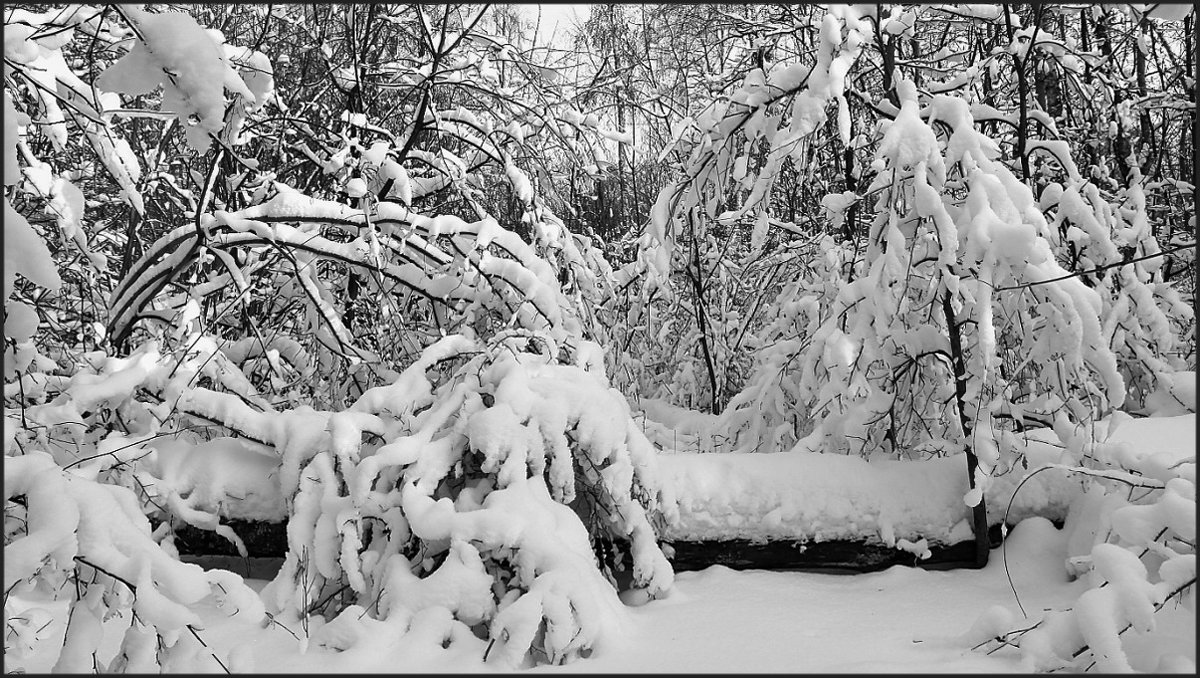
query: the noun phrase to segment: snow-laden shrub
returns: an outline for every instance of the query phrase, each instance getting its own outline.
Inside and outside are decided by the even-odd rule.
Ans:
[[[238,536],[220,522],[225,508],[236,500],[239,516],[287,517],[289,550],[284,567],[264,594],[270,612],[305,623],[310,615],[366,614],[395,624],[418,614],[438,617],[447,637],[495,641],[496,662],[565,661],[591,652],[619,633],[623,613],[615,586],[616,569],[630,569],[632,584],[655,595],[671,587],[672,571],[657,544],[651,517],[660,507],[653,448],[639,430],[622,395],[608,385],[599,348],[589,342],[559,348],[548,333],[509,331],[486,344],[454,334],[436,343],[390,385],[371,389],[346,411],[276,410],[262,400],[209,336],[193,335],[181,355],[161,354],[150,343],[126,360],[89,355],[96,364],[68,376],[26,374],[24,396],[7,389],[18,406],[6,409],[6,453],[14,470],[39,459],[45,473],[35,481],[22,474],[5,483],[11,495],[32,494],[18,509],[38,537],[6,547],[6,576],[46,578],[56,569],[36,570],[38,543],[62,544],[92,523],[57,524],[48,501],[61,491],[57,477],[118,496],[131,527],[110,516],[103,524],[139,533],[137,554],[173,564],[172,526],[183,523],[218,532],[246,553]],[[133,606],[151,586],[139,586],[133,574],[96,562],[140,591],[127,602]],[[615,543],[628,544],[629,554],[596,555]],[[211,439],[214,425],[237,436]],[[220,391],[194,386],[203,377]],[[45,521],[59,526],[43,536]]]
[[[659,502],[652,447],[639,431],[622,396],[608,386],[597,346],[558,347],[546,333],[510,332],[484,344],[458,336],[447,337],[430,348],[391,385],[373,388],[343,413],[320,413],[326,433],[309,441],[299,477],[285,471],[285,490],[292,496],[288,532],[289,551],[282,570],[264,592],[266,603],[284,619],[318,613],[341,620],[366,615],[406,628],[413,618],[436,616],[445,642],[474,634],[496,645],[488,650],[515,667],[525,661],[560,663],[601,648],[621,626],[621,605],[613,585],[603,575],[591,542],[600,538],[628,540],[633,584],[655,595],[671,587],[672,571],[656,543],[649,516]],[[426,373],[447,360],[459,365],[435,382]]]
[[[189,203],[186,222],[171,214],[148,247],[128,242],[120,278],[92,330],[112,351],[65,346],[57,365],[38,353],[36,312],[15,302],[6,308],[6,336],[16,351],[6,357],[6,456],[52,464],[35,485],[53,487],[51,470],[119,494],[153,561],[174,563],[173,527],[181,523],[219,532],[245,554],[240,538],[221,522],[231,501],[261,517],[289,517],[288,564],[267,594],[273,610],[308,621],[315,612],[338,617],[315,642],[335,648],[354,611],[406,628],[411,616],[442,620],[423,630],[491,642],[496,662],[564,661],[601,647],[621,626],[613,568],[630,567],[633,584],[656,594],[670,587],[671,572],[649,522],[658,501],[651,444],[638,433],[622,396],[607,385],[602,348],[585,339],[605,333],[583,304],[606,289],[607,263],[548,210],[530,174],[515,163],[529,147],[592,127],[568,108],[539,113],[485,72],[494,40],[444,33],[433,47],[446,68],[397,75],[422,101],[415,127],[398,139],[360,114],[347,115],[341,148],[302,149],[337,181],[343,203],[299,192],[237,154],[247,115],[270,99],[271,63],[255,50],[232,47],[185,14],[128,8],[108,17],[71,15],[120,56],[91,88],[58,61],[71,32],[46,44],[39,25],[64,19],[23,13],[35,43],[15,57],[17,81],[75,90],[77,126],[98,136],[107,130],[99,109],[129,115],[114,96],[162,93],[161,114],[174,116],[192,148],[211,149],[205,173],[191,172],[196,194],[163,172],[157,176]],[[24,154],[29,185],[47,195],[67,236],[80,234],[83,199],[5,130]],[[14,270],[38,286],[58,288],[58,273],[39,232],[13,218]],[[519,203],[527,241],[489,215],[480,203],[489,164],[498,165]],[[111,144],[95,146],[135,210],[126,238],[134,239],[145,206],[134,186],[139,161]],[[439,108],[440,95],[461,86],[493,91],[500,106]],[[159,600],[158,580],[120,571],[134,609]],[[36,527],[50,515],[40,501],[6,505],[6,518]],[[145,668],[146,638],[132,635],[114,668]],[[161,626],[164,648],[196,620],[176,611]],[[13,541],[14,561],[31,560],[24,553],[46,537],[34,529],[28,541]],[[5,184],[19,181],[15,149],[5,145]],[[93,630],[68,633],[68,650],[99,640]],[[455,200],[475,218],[424,211]],[[202,599],[191,589],[164,594],[186,606]],[[234,163],[239,189],[217,180]],[[629,544],[629,558],[611,555],[613,541]],[[28,624],[14,618],[13,635],[28,639]],[[34,128],[28,117],[15,116],[19,133]],[[164,654],[164,669],[186,666]],[[66,526],[63,534],[84,534],[88,528]],[[391,139],[366,144],[368,132]]]
[[[1179,285],[1166,282],[1161,271],[1166,261],[1149,215],[1141,172],[1133,165],[1128,186],[1108,198],[1091,182],[1073,174],[1062,184],[1050,183],[1039,196],[1038,205],[1052,217],[1047,237],[1059,257],[1087,273],[1081,277],[1099,293],[1103,306],[1100,316],[1103,336],[1108,337],[1126,388],[1125,410],[1134,411],[1177,399],[1169,394],[1178,380],[1176,373],[1186,365],[1179,355],[1186,351],[1188,331],[1194,320],[1194,309],[1181,295]],[[1046,144],[1069,163],[1070,151],[1064,143]],[[1186,408],[1186,396],[1176,404]]]
[[[819,239],[810,264],[798,272],[796,279],[788,283],[770,303],[773,314],[756,335],[763,346],[754,357],[752,370],[741,391],[731,399],[721,418],[736,449],[746,451],[767,451],[791,449],[815,424],[812,412],[800,404],[805,401],[804,380],[796,369],[796,362],[807,348],[822,319],[837,297],[841,282],[840,273],[853,260],[854,254],[850,248],[838,244],[832,236],[826,235]]]
[[[783,450],[810,433],[809,448],[942,454],[976,438],[989,468],[997,459],[988,438],[1011,450],[1005,431],[1062,417],[1077,429],[1125,402],[1133,410],[1185,363],[1192,312],[1170,275],[1159,241],[1178,219],[1169,214],[1160,225],[1151,220],[1154,182],[1144,181],[1135,166],[1123,187],[1113,191],[1097,169],[1083,176],[1050,114],[1034,109],[1015,131],[995,122],[1012,92],[977,91],[979,71],[998,83],[1009,58],[1072,62],[1059,41],[1042,32],[1037,55],[998,49],[954,76],[891,67],[900,33],[920,42],[914,24],[937,25],[939,10],[884,14],[859,6],[831,8],[794,31],[760,29],[756,44],[770,45],[778,62],[738,62],[714,79],[722,88],[700,115],[680,122],[669,147],[681,157],[677,181],[659,192],[638,250],[650,293],[694,299],[653,306],[658,315],[641,333],[691,322],[712,355],[735,340],[757,348],[747,382],[725,411],[738,450]],[[768,283],[769,297],[745,294],[732,310],[709,301],[708,280],[694,280],[720,270],[714,263],[742,251],[760,266],[779,266],[785,259],[762,249],[778,233],[804,256]],[[841,151],[846,191],[827,181],[808,201],[809,227],[782,222],[788,204],[772,198],[791,160],[811,159],[813,146]],[[681,361],[673,395],[705,390],[704,360]],[[862,107],[853,115],[847,102],[879,74],[889,101]],[[953,395],[942,386],[955,383],[950,327],[960,339],[966,390]],[[951,52],[944,39],[929,49],[936,61]],[[712,240],[711,231],[729,225],[729,237]],[[792,53],[791,41],[810,43]]]
[[[1195,458],[1167,463],[1156,453],[1139,454],[1126,444],[1097,444],[1090,466],[1053,465],[1034,469],[1032,473],[1070,473],[1084,479],[1084,490],[1071,505],[1065,526],[1069,548],[1064,566],[1070,575],[1084,579],[1089,584],[1071,608],[1043,611],[1032,624],[1027,617],[1035,611],[1022,609],[1028,619],[997,630],[996,636],[975,646],[993,652],[1003,645],[1018,648],[1024,668],[1037,671],[1094,669],[1104,672],[1132,672],[1126,649],[1129,638],[1154,633],[1157,629],[1155,613],[1170,605],[1182,605],[1194,612],[1196,575]],[[1141,670],[1176,670],[1168,667],[1145,666]]]
[[[270,612],[307,628],[309,615],[362,615],[403,625],[410,616],[436,617],[445,637],[494,641],[495,662],[566,661],[601,647],[622,627],[614,570],[628,568],[632,584],[655,595],[671,587],[672,571],[656,542],[651,516],[660,508],[653,447],[640,431],[622,395],[607,384],[600,347],[588,342],[558,347],[549,332],[507,331],[486,344],[455,334],[438,341],[389,385],[370,389],[346,411],[276,410],[262,399],[213,338],[194,331],[179,343],[191,349],[162,355],[152,342],[125,360],[95,354],[70,377],[36,373],[6,391],[20,406],[7,409],[8,453],[44,448],[59,468],[125,492],[131,509],[162,523],[146,540],[164,559],[174,552],[171,527],[181,522],[222,534],[244,553],[240,538],[221,522],[225,507],[236,501],[238,515],[288,519],[289,552],[283,569],[264,594]],[[348,620],[312,636],[316,643],[337,646],[328,636]],[[214,426],[236,437],[211,439]],[[615,544],[628,544],[629,553],[611,554]]]
[[[197,333],[187,343],[193,350],[162,353],[152,341],[127,358],[112,358],[97,350],[84,355],[80,363],[65,371],[47,360],[38,365],[53,372],[31,371],[5,387],[5,454],[15,458],[23,454],[46,454],[67,473],[132,492],[141,513],[156,525],[153,539],[172,555],[174,528],[184,523],[220,534],[246,555],[241,539],[222,521],[235,501],[237,517],[282,520],[283,503],[277,482],[270,479],[280,463],[272,448],[251,439],[222,437],[214,422],[189,411],[184,397],[202,378],[245,405],[273,412],[273,408],[255,393],[243,374],[218,350],[215,340]],[[217,399],[222,395],[200,388]]]
[[[59,364],[47,357],[46,320],[55,318],[55,292],[61,293],[66,272],[94,284],[108,263],[103,253],[91,251],[83,192],[31,151],[30,130],[39,129],[60,152],[79,130],[136,211],[144,208],[134,184],[140,171],[125,142],[97,111],[113,103],[82,82],[66,63],[60,49],[79,31],[99,36],[101,8],[75,7],[38,14],[16,9],[5,14],[5,67],[38,109],[37,117],[18,110],[12,96],[22,89],[5,87],[4,173],[5,195],[3,300],[5,313],[4,516],[5,666],[18,669],[25,654],[44,651],[54,608],[66,610],[67,622],[55,670],[70,672],[188,670],[198,653],[208,656],[199,619],[190,607],[207,598],[253,618],[263,610],[256,594],[235,574],[182,564],[160,545],[147,514],[156,480],[131,464],[143,441],[157,433],[156,420],[132,396],[159,357],[153,350],[109,362],[102,352],[85,353],[74,344],[61,356],[78,364]],[[47,247],[47,241],[9,201],[14,195],[29,201],[42,200],[61,231],[63,243],[79,250],[88,264],[59,268]],[[101,656],[102,624],[116,616],[125,620],[124,638],[116,657]]]
[[[967,444],[979,457],[983,474],[1007,471],[1020,457],[1011,434],[1032,421],[1053,427],[1077,460],[1089,444],[1088,426],[1132,397],[1139,401],[1183,365],[1161,357],[1178,345],[1191,314],[1172,285],[1157,278],[1152,260],[1123,262],[1118,248],[1131,247],[1139,254],[1158,252],[1136,185],[1128,191],[1129,209],[1110,203],[1070,168],[1067,187],[1052,183],[1039,200],[1000,158],[997,144],[977,130],[969,104],[958,97],[936,95],[921,103],[909,80],[900,80],[901,108],[895,120],[885,124],[875,164],[879,171],[871,188],[879,194],[864,259],[854,260],[848,246],[823,246],[825,266],[787,287],[775,303],[775,319],[763,333],[764,345],[755,374],[726,417],[739,433],[738,450],[788,442],[797,435],[808,448],[871,453],[875,451],[946,453]],[[1069,248],[1073,266],[1099,270],[1073,274],[1062,266]],[[1053,146],[1058,156],[1070,160],[1067,149]]]
[[[817,423],[802,445],[859,451],[890,449],[897,453],[966,446],[978,455],[984,475],[1011,465],[1013,445],[1002,437],[996,420],[1022,417],[1018,407],[1050,417],[1056,413],[1077,425],[1124,402],[1124,386],[1100,324],[1101,296],[1060,267],[1047,239],[1049,228],[1029,189],[1000,161],[998,145],[976,129],[968,103],[958,97],[933,96],[923,114],[914,84],[900,80],[901,111],[886,128],[875,161],[880,170],[871,187],[879,193],[865,257],[844,284],[796,366],[804,396],[801,405]]]
[[[36,451],[10,457],[7,447],[4,468],[5,515],[4,566],[6,664],[18,667],[22,656],[42,643],[50,614],[43,606],[54,607],[56,598],[67,597],[69,618],[55,672],[137,672],[190,670],[193,658],[211,653],[200,633],[204,626],[191,607],[209,597],[229,612],[256,621],[264,616],[261,600],[236,574],[179,562],[157,544],[137,498],[130,489],[89,479],[87,472],[64,470],[48,453]],[[111,658],[100,656],[104,622],[114,617],[129,618],[118,655]]]
[[[205,31],[190,14],[179,12],[147,13],[134,5],[120,10],[137,37],[126,54],[96,78],[95,85],[102,90],[133,95],[151,93],[161,85],[163,89],[161,108],[173,114],[182,126],[189,144],[203,154],[209,148],[213,136],[221,133],[226,124],[224,91],[228,89],[254,105],[256,97],[230,64],[221,35]]]
[[[873,29],[858,7],[831,5],[827,11],[791,15],[794,26],[781,25],[754,38],[757,49],[788,56],[769,66],[754,60],[755,50],[733,50],[728,68],[706,77],[711,97],[699,113],[675,123],[672,137],[661,153],[678,159],[670,182],[658,192],[637,245],[636,260],[620,272],[635,279],[625,304],[613,304],[623,322],[620,343],[632,348],[616,358],[612,373],[643,395],[719,414],[733,401],[751,365],[751,351],[759,346],[751,331],[759,313],[770,319],[770,300],[793,272],[787,254],[764,256],[773,231],[815,237],[807,228],[782,221],[772,198],[787,191],[787,179],[803,173],[808,145],[828,121],[845,144],[853,137],[846,94],[848,72],[861,55]],[[830,103],[838,108],[833,120],[826,113]]]

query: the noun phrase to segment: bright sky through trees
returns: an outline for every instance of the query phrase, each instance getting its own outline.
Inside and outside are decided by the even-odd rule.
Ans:
[[[549,44],[559,47],[570,47],[569,28],[587,20],[590,10],[590,4],[555,3],[521,4],[530,21],[535,20],[540,9],[541,15],[541,22],[538,33],[538,44]]]

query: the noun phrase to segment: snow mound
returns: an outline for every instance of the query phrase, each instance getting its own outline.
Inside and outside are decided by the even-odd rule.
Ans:
[[[861,457],[792,451],[783,453],[671,454],[658,457],[666,504],[673,510],[660,536],[667,541],[692,541],[737,539],[822,541],[838,539],[857,539],[894,545],[901,539],[946,544],[970,539],[969,510],[962,498],[968,488],[965,458],[962,454],[925,461],[866,460]],[[1064,474],[1041,473],[1026,482],[1014,500],[1008,520],[1014,523],[1032,515],[1062,520],[1079,486]],[[1023,473],[1013,472],[995,478],[985,494],[991,523],[999,523]],[[1034,460],[1049,453],[1034,453]]]

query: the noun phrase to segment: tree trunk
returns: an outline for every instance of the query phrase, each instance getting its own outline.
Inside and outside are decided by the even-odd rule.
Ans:
[[[1186,90],[1188,98],[1191,99],[1193,105],[1187,112],[1189,120],[1183,129],[1182,149],[1194,149],[1196,134],[1196,108],[1197,100],[1194,80],[1191,86]],[[1186,73],[1195,73],[1194,51],[1195,47],[1193,28],[1194,24],[1194,14],[1189,14],[1185,19],[1184,24]],[[1188,183],[1194,183],[1194,162],[1185,161],[1181,162],[1181,178]]]
[[[1145,98],[1148,93],[1146,78],[1146,56],[1140,47],[1135,44],[1134,53],[1134,60],[1138,91],[1138,95],[1142,102],[1142,109],[1139,113],[1139,124],[1138,155],[1140,168],[1143,175],[1147,174],[1150,169],[1150,161],[1156,150],[1156,141],[1154,135],[1149,111],[1145,107]],[[1149,19],[1144,16],[1138,24],[1139,37],[1146,38]]]
[[[720,408],[717,381],[713,356],[709,345],[707,321],[704,305],[704,296],[703,275],[699,252],[699,245],[693,219],[693,215],[689,212],[688,219],[692,240],[694,273],[689,270],[688,275],[691,279],[695,297],[694,308],[697,325],[700,336],[700,341],[711,392],[710,408],[711,414],[720,414]]]
[[[1129,166],[1127,160],[1130,150],[1130,146],[1126,131],[1120,117],[1116,116],[1117,136],[1112,142],[1112,152],[1119,175],[1118,184],[1122,186],[1127,186],[1129,177]],[[1109,21],[1111,12],[1106,8],[1095,27],[1096,42],[1105,59],[1102,65],[1109,73],[1111,77],[1114,65]],[[1126,97],[1119,87],[1113,87],[1113,112],[1117,109]]]
[[[976,489],[975,472],[978,466],[978,460],[973,450],[972,439],[972,424],[965,411],[966,378],[965,360],[962,349],[959,327],[952,305],[951,294],[948,289],[944,291],[942,303],[944,316],[947,324],[955,382],[955,399],[963,434],[967,464],[968,485],[971,490]],[[983,568],[988,563],[990,544],[985,500],[981,493],[978,504],[972,508],[972,522],[975,541],[975,568]]]

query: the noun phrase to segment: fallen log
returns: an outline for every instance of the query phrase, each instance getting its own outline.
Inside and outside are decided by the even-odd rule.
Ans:
[[[974,539],[944,545],[934,544],[929,547],[929,556],[923,559],[914,554],[883,543],[858,540],[836,540],[817,542],[786,540],[758,542],[745,539],[710,541],[678,541],[670,543],[672,565],[676,572],[700,570],[713,565],[720,565],[738,570],[751,569],[811,571],[827,573],[862,573],[884,570],[897,564],[933,570],[972,568],[976,562]],[[994,548],[1002,540],[998,523],[989,530],[989,544]]]
[[[665,542],[723,542],[728,541],[817,543],[835,541],[878,543],[894,548],[904,540],[946,546],[973,539],[971,510],[964,499],[970,487],[961,471],[964,463],[962,455],[912,461],[884,459],[870,461],[856,456],[799,452],[763,453],[700,453],[680,452],[656,457],[662,491],[659,536]],[[1012,525],[1034,515],[1057,521],[1064,521],[1070,501],[1079,492],[1079,481],[1066,474],[1039,474],[1015,492],[1026,471],[1020,467],[991,479],[984,493],[989,506],[1002,507],[989,517],[989,529],[1006,520]],[[1057,457],[1058,451],[1037,452],[1028,451],[1030,468]],[[1005,517],[1004,510],[1012,499],[1012,511]]]
[[[796,452],[742,454],[674,452],[656,456],[662,493],[656,516],[659,536],[676,570],[687,571],[718,564],[737,569],[751,568],[867,572],[900,564],[931,568],[977,567],[970,508],[963,500],[968,488],[961,455],[915,461],[869,460],[854,456]],[[1021,468],[992,479],[984,495],[990,506],[1013,508],[1007,519],[1009,526],[1036,514],[1061,525],[1070,502],[1078,491],[1078,481],[1067,474],[1042,474],[1031,479],[1013,496],[1025,472]],[[287,551],[285,519],[274,521],[237,519],[237,502],[223,504],[226,521],[244,541],[248,558],[281,559]],[[186,525],[176,525],[174,542],[181,555],[203,564],[215,558],[240,558],[232,544],[216,534]],[[989,542],[994,546],[1000,543],[999,524],[1007,518],[999,509],[989,516]],[[1026,450],[1031,466],[1058,454],[1051,446],[1040,452],[1032,446]]]

